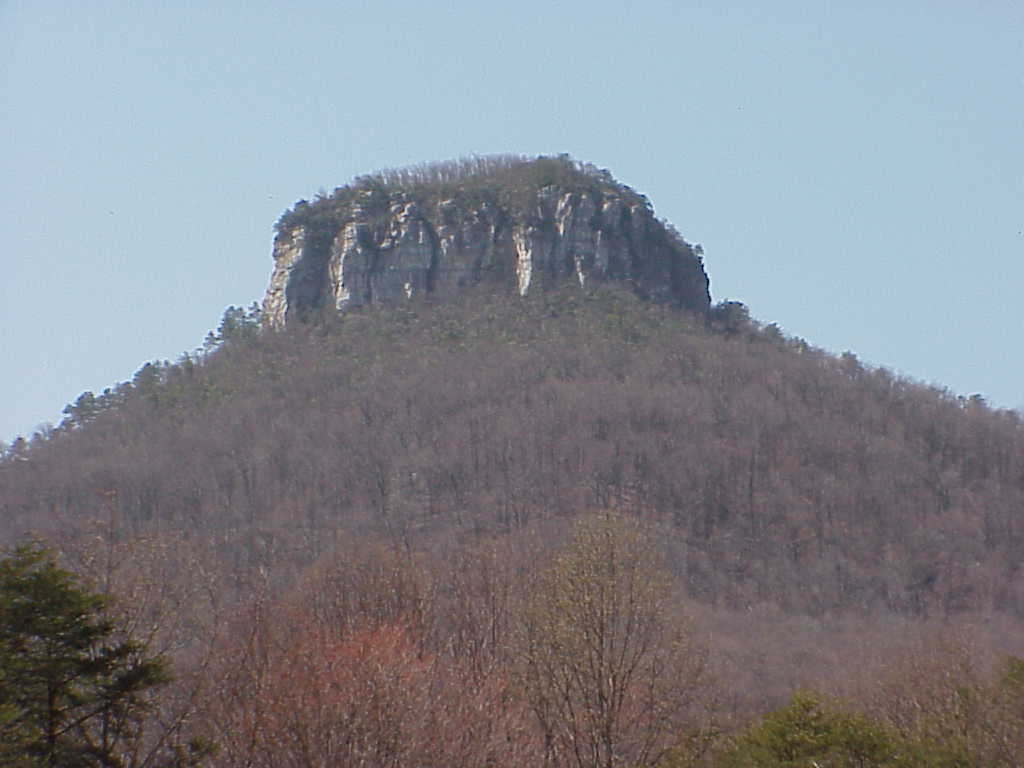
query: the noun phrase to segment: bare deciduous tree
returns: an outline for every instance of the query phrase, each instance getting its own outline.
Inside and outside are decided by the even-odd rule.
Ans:
[[[694,705],[705,695],[707,684],[704,654],[696,647],[684,622],[680,620],[671,599],[670,580],[663,567],[658,549],[639,524],[611,511],[579,520],[569,546],[538,579],[523,618],[521,682],[544,734],[549,764],[588,768],[655,765],[693,726]]]

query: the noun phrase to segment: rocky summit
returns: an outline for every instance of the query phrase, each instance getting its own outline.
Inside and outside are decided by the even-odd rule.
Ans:
[[[447,299],[481,283],[521,295],[574,282],[582,287],[607,280],[629,284],[641,297],[695,311],[706,311],[711,301],[699,246],[691,246],[666,222],[657,219],[647,198],[613,179],[609,172],[564,156],[531,158],[512,156],[473,158],[366,175],[311,202],[301,201],[279,219],[273,252],[274,267],[264,304],[264,318],[273,326],[362,305],[400,302],[424,293]]]

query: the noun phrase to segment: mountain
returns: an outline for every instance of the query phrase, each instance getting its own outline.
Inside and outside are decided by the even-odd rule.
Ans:
[[[391,303],[423,294],[447,300],[481,283],[521,295],[571,282],[582,286],[608,280],[628,282],[639,295],[694,310],[706,310],[711,302],[699,247],[693,248],[668,225],[657,220],[647,199],[615,181],[608,172],[563,156],[532,159],[501,155],[362,177],[312,202],[301,201],[279,220],[274,247],[274,270],[263,306],[268,323],[280,327],[293,317],[308,318],[324,308],[342,309],[374,303]]]
[[[218,766],[291,764],[282,756],[300,732],[328,751],[345,740],[336,725],[351,715],[373,732],[387,711],[402,712],[379,743],[454,748],[470,733],[478,759],[407,757],[404,764],[539,765],[536,723],[521,697],[524,628],[548,621],[548,649],[563,662],[583,652],[569,616],[589,603],[557,595],[543,605],[544,590],[568,582],[586,596],[588,569],[617,596],[619,560],[601,555],[609,530],[620,531],[658,609],[645,626],[686,627],[671,643],[687,652],[686,681],[713,670],[715,691],[693,681],[685,717],[702,708],[714,723],[658,743],[707,744],[702,734],[729,734],[806,685],[827,689],[924,749],[954,750],[957,761],[875,762],[879,765],[1012,765],[1020,745],[1024,666],[996,676],[994,658],[1024,650],[1024,423],[1021,415],[865,365],[851,352],[836,357],[755,318],[738,302],[710,305],[700,257],[634,192],[567,158],[532,161],[505,158],[425,167],[370,176],[286,213],[278,224],[275,273],[263,308],[229,309],[201,352],[143,366],[130,380],[70,404],[60,428],[7,448],[0,457],[0,541],[41,536],[103,593],[117,595],[130,624],[176,660],[180,674],[173,700],[222,745]],[[579,519],[599,522],[583,550],[571,548]],[[370,694],[329,699],[330,690],[386,692],[379,712]],[[521,746],[533,757],[486,758],[495,747]]]

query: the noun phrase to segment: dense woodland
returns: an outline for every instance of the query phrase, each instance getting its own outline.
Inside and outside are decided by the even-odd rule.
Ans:
[[[120,631],[173,666],[176,680],[149,692],[147,721],[133,732],[137,750],[118,765],[171,765],[153,745],[200,738],[218,749],[194,757],[212,766],[611,766],[954,765],[1020,766],[1024,750],[1024,634],[1024,427],[1021,415],[863,365],[852,353],[836,357],[751,319],[743,305],[728,302],[702,317],[642,302],[625,289],[515,296],[479,293],[457,303],[366,309],[283,330],[261,329],[258,309],[231,309],[201,350],[170,363],[147,363],[131,380],[68,406],[63,424],[5,447],[0,465],[0,540],[12,545],[33,536],[59,552],[61,564],[103,598]]]

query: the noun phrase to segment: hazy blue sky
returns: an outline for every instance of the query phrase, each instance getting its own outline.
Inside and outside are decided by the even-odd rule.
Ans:
[[[80,394],[129,378],[147,359],[171,359],[198,346],[227,306],[260,300],[271,268],[272,223],[293,202],[372,170],[475,153],[568,153],[601,166],[650,197],[657,212],[704,249],[714,298],[746,301],[756,317],[833,351],[852,350],[866,360],[965,394],[980,392],[1002,407],[1024,406],[1024,307],[1024,4],[1016,0],[751,2],[401,1],[275,3],[0,0],[0,350],[0,441],[60,419],[61,408]]]

